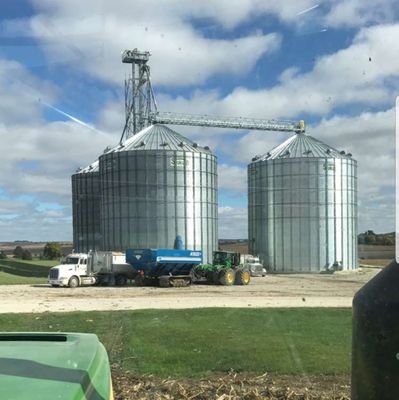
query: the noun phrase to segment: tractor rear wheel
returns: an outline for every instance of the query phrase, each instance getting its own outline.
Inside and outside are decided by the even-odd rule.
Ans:
[[[230,286],[234,284],[235,278],[235,274],[234,270],[230,269],[231,268],[221,269],[219,276],[219,282],[221,285]]]
[[[235,276],[235,284],[238,285],[248,285],[250,281],[250,272],[247,270],[237,270]]]

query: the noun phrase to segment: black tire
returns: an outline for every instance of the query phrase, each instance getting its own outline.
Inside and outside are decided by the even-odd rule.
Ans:
[[[56,288],[61,286],[57,284],[51,284],[52,287],[56,287]]]
[[[117,275],[115,278],[115,285],[118,286],[125,286],[127,283],[127,279],[125,275]]]
[[[144,286],[144,277],[142,275],[138,274],[137,274],[135,278],[135,284],[137,287],[141,287]]]
[[[250,272],[247,270],[243,270],[239,269],[241,270],[237,270],[235,276],[235,284],[238,285],[248,285],[250,281]]]
[[[219,283],[222,285],[226,286],[230,286],[234,284],[235,280],[235,271],[230,268],[225,268],[220,271],[219,278]]]
[[[159,286],[163,288],[167,288],[171,286],[171,284],[169,276],[163,276],[159,277]]]
[[[214,272],[210,271],[207,271],[205,276],[207,281],[207,283],[211,284],[215,283],[214,280]]]
[[[74,276],[73,276],[69,279],[68,286],[71,288],[77,288],[79,285],[79,281],[78,277]]]

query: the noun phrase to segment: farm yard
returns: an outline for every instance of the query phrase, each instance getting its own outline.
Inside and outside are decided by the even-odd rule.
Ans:
[[[272,275],[253,278],[249,286],[213,286],[201,284],[185,288],[167,288],[135,287],[133,283],[125,287],[103,287],[53,288],[46,284],[43,272],[52,263],[26,262],[9,259],[2,267],[4,272],[0,273],[0,323],[4,331],[75,331],[96,333],[107,348],[113,371],[115,399],[292,399],[349,399],[350,383],[351,305],[354,293],[380,271],[380,263],[371,261],[357,272],[341,272],[330,275],[306,274]]]

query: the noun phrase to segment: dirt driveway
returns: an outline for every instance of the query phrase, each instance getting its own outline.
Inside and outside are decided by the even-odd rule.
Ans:
[[[18,313],[31,312],[38,313],[50,311],[55,312],[103,310],[131,310],[155,308],[160,309],[173,309],[215,307],[351,307],[353,294],[378,272],[380,268],[364,268],[356,272],[343,272],[330,275],[293,274],[289,275],[269,275],[265,277],[253,278],[248,286],[226,286],[193,285],[187,288],[158,288],[129,286],[125,287],[80,287],[75,289],[65,288],[53,288],[48,285],[26,285],[0,286],[0,313]]]

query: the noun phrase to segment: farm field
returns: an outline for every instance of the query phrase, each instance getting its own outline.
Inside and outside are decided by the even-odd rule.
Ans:
[[[141,398],[157,398],[154,394],[161,393],[160,388],[173,394],[176,399],[184,399],[202,391],[206,394],[200,398],[214,398],[230,392],[235,400],[252,393],[250,398],[291,399],[304,399],[303,394],[318,396],[334,394],[347,397],[350,365],[351,309],[260,309],[212,308],[195,310],[156,310],[84,313],[6,314],[0,315],[0,323],[3,331],[75,331],[96,333],[107,349],[113,370],[116,399]],[[307,397],[315,399],[324,397]]]
[[[329,400],[349,400],[350,380],[351,305],[356,291],[378,273],[387,260],[361,261],[376,267],[367,267],[355,272],[343,272],[330,275],[306,274],[272,275],[252,279],[249,286],[230,286],[196,285],[186,288],[164,288],[136,287],[132,284],[126,287],[82,287],[75,289],[49,287],[44,277],[36,277],[51,267],[51,262],[40,266],[40,262],[22,262],[7,259],[10,273],[0,272],[0,323],[4,331],[76,331],[97,333],[105,345],[111,358],[116,399],[214,399]],[[16,275],[17,271],[32,274],[28,276]],[[24,284],[18,284],[17,279],[26,280]]]

